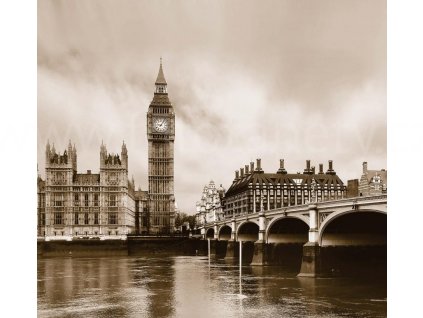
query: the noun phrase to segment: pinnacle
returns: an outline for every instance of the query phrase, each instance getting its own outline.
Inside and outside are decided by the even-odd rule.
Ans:
[[[160,66],[158,75],[155,83],[156,85],[158,84],[162,84],[167,85],[167,83],[165,79],[162,66],[162,62],[160,62]]]

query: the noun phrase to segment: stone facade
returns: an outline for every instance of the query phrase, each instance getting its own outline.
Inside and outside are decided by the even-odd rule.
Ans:
[[[358,190],[359,196],[369,196],[383,194],[387,194],[387,172],[385,169],[377,170],[368,170],[367,162],[363,162],[363,172],[361,177],[359,181]]]
[[[61,154],[56,153],[56,149],[47,142],[46,151],[46,181],[38,179],[38,235],[43,237],[47,240],[65,240],[93,238],[102,239],[125,239],[127,235],[135,231],[135,208],[134,181],[128,181],[128,155],[125,143],[123,143],[120,155],[107,152],[106,146],[102,144],[100,148],[100,173],[95,174],[88,170],[85,174],[77,173],[77,154],[76,147],[69,142],[68,149]]]
[[[223,210],[222,201],[225,195],[225,190],[221,184],[219,188],[216,188],[214,181],[210,181],[209,185],[204,185],[202,196],[200,201],[196,203],[196,225],[200,226],[205,224],[223,220],[224,216]]]

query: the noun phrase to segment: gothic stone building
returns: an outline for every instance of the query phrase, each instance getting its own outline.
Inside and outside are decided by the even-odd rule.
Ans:
[[[126,145],[122,145],[121,155],[107,153],[106,147],[102,144],[100,150],[100,173],[94,175],[90,170],[83,174],[77,173],[77,154],[75,146],[69,145],[62,155],[48,144],[46,150],[46,181],[39,178],[37,183],[38,205],[37,209],[38,217],[38,235],[47,239],[71,239],[75,237],[92,237],[104,239],[125,238],[129,234],[168,233],[173,231],[175,206],[174,191],[174,160],[175,114],[167,93],[167,84],[161,62],[155,85],[155,92],[147,114],[148,164],[148,191],[135,190],[134,180],[128,181],[128,157]]]
[[[48,142],[46,148],[46,181],[38,179],[38,236],[44,236],[46,240],[61,239],[69,240],[75,237],[93,237],[103,239],[123,239],[135,230],[135,208],[134,181],[128,181],[128,155],[126,145],[123,143],[120,155],[107,152],[106,146],[102,144],[100,148],[100,172],[95,174],[88,170],[86,174],[77,173],[77,150],[69,141],[68,149],[61,154],[56,152],[53,144],[52,150]]]
[[[253,162],[238,171],[235,172],[235,179],[225,194],[224,203],[224,213],[226,218],[260,211],[260,204],[266,210],[296,205],[306,204],[311,201],[311,193],[313,178],[315,183],[315,194],[318,202],[339,199],[346,197],[346,187],[333,169],[333,163],[330,159],[328,169],[325,173],[323,170],[323,164],[319,164],[319,172],[315,173],[315,167],[310,167],[310,160],[306,160],[306,167],[303,173],[292,174],[287,172],[284,167],[284,159],[280,160],[280,169],[275,173],[265,173],[261,167],[261,160],[257,158],[257,165],[256,169]]]
[[[204,186],[202,196],[200,201],[196,203],[196,225],[202,225],[206,223],[210,223],[224,219],[224,215],[222,201],[225,195],[225,190],[221,184],[219,188],[216,188],[214,181],[212,180],[209,184]]]
[[[159,72],[155,84],[156,87],[153,99],[149,107],[147,115],[148,160],[149,208],[150,218],[149,231],[152,233],[168,233],[173,231],[175,224],[174,172],[174,151],[175,129],[175,114],[167,92],[167,83],[165,79],[162,67],[162,63],[160,63]]]

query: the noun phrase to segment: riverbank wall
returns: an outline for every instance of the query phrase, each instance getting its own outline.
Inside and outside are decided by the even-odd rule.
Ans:
[[[38,257],[55,257],[66,256],[85,257],[139,255],[161,254],[190,255],[194,255],[198,254],[200,250],[204,252],[204,241],[196,239],[191,239],[187,237],[130,237],[125,240],[84,240],[62,241],[37,241],[37,253]]]

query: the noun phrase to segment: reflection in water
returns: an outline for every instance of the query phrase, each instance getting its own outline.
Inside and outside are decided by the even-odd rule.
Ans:
[[[386,278],[374,277],[336,278],[325,279],[297,278],[295,270],[291,271],[277,266],[244,266],[240,267],[236,264],[212,260],[208,267],[208,257],[154,257],[145,256],[141,257],[73,258],[43,258],[38,260],[38,317],[211,317],[358,317],[386,317]]]

